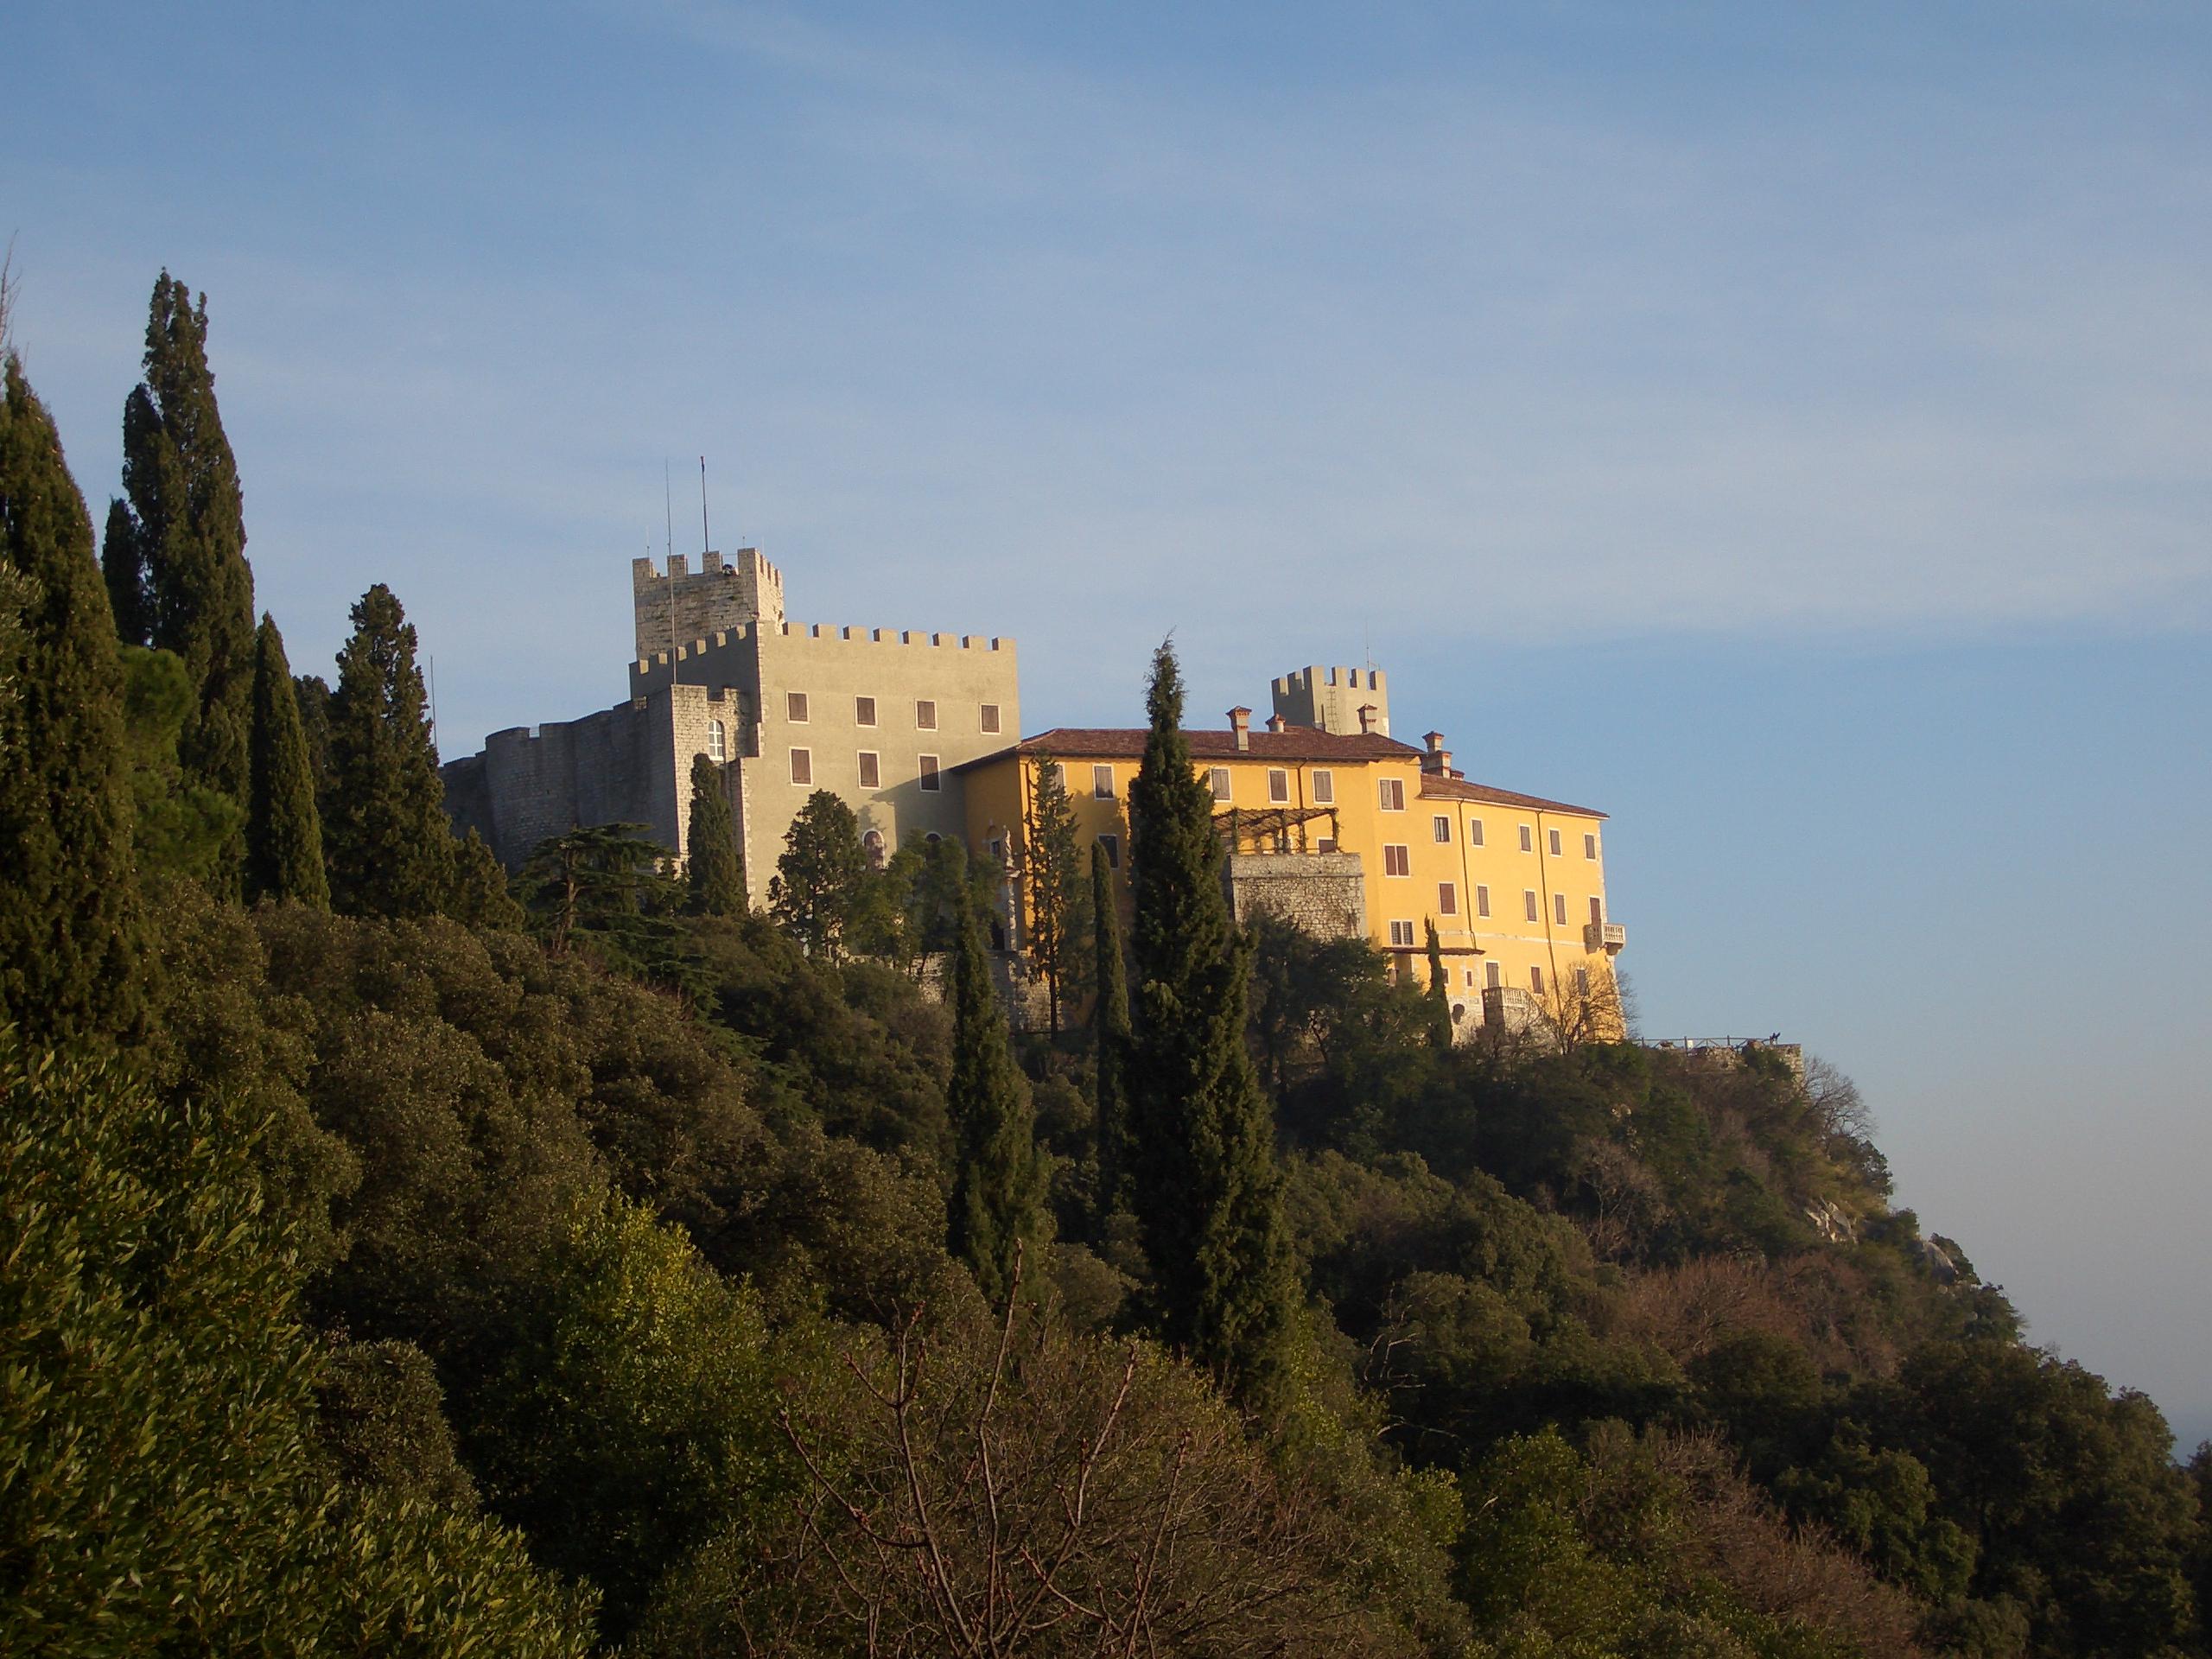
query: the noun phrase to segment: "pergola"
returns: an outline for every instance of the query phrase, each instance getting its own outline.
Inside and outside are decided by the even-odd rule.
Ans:
[[[1329,840],[1335,845],[1338,829],[1335,808],[1329,806],[1283,807],[1252,810],[1233,807],[1213,814],[1213,829],[1225,842],[1230,852],[1276,853],[1308,850],[1304,825],[1314,819],[1326,817],[1330,822]]]

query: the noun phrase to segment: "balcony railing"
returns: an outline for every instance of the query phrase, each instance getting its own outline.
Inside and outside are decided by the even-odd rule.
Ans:
[[[1592,922],[1585,925],[1586,949],[1593,953],[1602,950],[1609,955],[1618,955],[1625,946],[1625,928],[1622,924]]]

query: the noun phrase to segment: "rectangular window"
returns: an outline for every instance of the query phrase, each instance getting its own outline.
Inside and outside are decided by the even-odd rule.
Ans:
[[[1520,851],[1526,853],[1534,852],[1533,834],[1531,827],[1522,823],[1519,828]]]
[[[1402,779],[1387,778],[1379,780],[1379,799],[1380,810],[1389,811],[1402,811],[1405,810],[1404,784]]]
[[[1231,799],[1231,775],[1230,770],[1224,767],[1210,768],[1209,779],[1211,797],[1217,803],[1229,803]]]
[[[1561,856],[1561,833],[1555,828],[1548,831],[1548,849],[1551,856]]]
[[[1465,987],[1472,988],[1477,982],[1474,969],[1469,968],[1463,970]]]
[[[999,705],[985,703],[980,706],[980,730],[985,734],[998,734],[1001,728]]]
[[[855,696],[855,721],[858,726],[871,728],[877,724],[876,701],[873,696]]]
[[[1583,839],[1586,859],[1594,861],[1599,858],[1598,838],[1595,833],[1585,834]]]
[[[1334,804],[1332,771],[1323,769],[1315,771],[1311,776],[1312,799],[1318,804]]]
[[[1488,918],[1491,915],[1490,891],[1486,885],[1478,885],[1475,887],[1477,915],[1481,918]]]
[[[1433,838],[1435,843],[1446,844],[1452,841],[1452,819],[1446,816],[1439,815],[1433,817]]]
[[[1524,890],[1524,907],[1525,919],[1530,923],[1539,922],[1541,918],[1538,893],[1534,890]]]
[[[1391,945],[1395,947],[1412,947],[1414,944],[1414,924],[1410,920],[1391,920],[1389,924],[1389,936]]]
[[[1467,837],[1470,845],[1478,847],[1484,846],[1484,836],[1483,822],[1479,819],[1471,819],[1468,821]]]
[[[937,727],[937,709],[934,700],[917,700],[915,706],[915,722],[918,729],[934,730]]]
[[[1454,916],[1458,913],[1456,886],[1450,882],[1443,882],[1439,885],[1439,915],[1443,916]]]
[[[1485,986],[1491,988],[1501,988],[1503,984],[1503,972],[1501,964],[1492,960],[1485,964]]]
[[[1554,925],[1564,926],[1567,920],[1567,900],[1565,893],[1554,893]]]
[[[1069,776],[1066,764],[1062,762],[1054,762],[1052,769],[1056,781],[1062,791],[1065,792],[1069,785]]]
[[[872,789],[880,787],[880,757],[876,752],[860,752],[858,758],[858,773],[860,787]]]
[[[1410,876],[1409,849],[1405,845],[1386,844],[1383,848],[1385,876],[1401,877]]]
[[[923,754],[918,757],[919,767],[919,787],[925,792],[938,792],[941,787],[938,757],[932,754]]]
[[[1602,925],[1604,918],[1602,899],[1594,895],[1589,900],[1590,922],[1593,925]]]
[[[1544,978],[1542,968],[1539,965],[1532,965],[1530,969],[1532,991],[1540,995],[1544,992]]]
[[[726,728],[723,721],[711,719],[708,723],[707,737],[708,741],[707,753],[710,759],[719,763],[726,760]]]
[[[795,785],[805,785],[811,784],[810,751],[804,748],[794,748],[790,751],[790,765],[791,782]]]
[[[786,709],[787,720],[792,723],[807,723],[809,719],[808,695],[803,692],[791,691],[786,693]]]
[[[1114,768],[1109,765],[1093,765],[1092,792],[1095,799],[1115,799]]]
[[[1288,776],[1287,769],[1273,768],[1268,772],[1269,803],[1275,804],[1287,804],[1290,799]]]
[[[1335,838],[1325,836],[1321,836],[1317,839],[1315,850],[1319,854],[1325,855],[1335,853],[1338,849]]]
[[[1119,869],[1120,843],[1118,835],[1103,834],[1097,837],[1098,843],[1104,849],[1109,868]]]
[[[1590,981],[1587,968],[1578,965],[1574,970],[1574,980],[1577,995],[1586,998],[1590,992]]]

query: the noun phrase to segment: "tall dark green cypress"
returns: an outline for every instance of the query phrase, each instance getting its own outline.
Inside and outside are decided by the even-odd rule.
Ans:
[[[1453,1041],[1453,1021],[1452,1017],[1449,983],[1443,961],[1440,938],[1433,918],[1425,918],[1426,944],[1429,978],[1426,994],[1430,1018],[1430,1041],[1433,1047],[1449,1050]]]
[[[143,556],[137,545],[137,529],[128,502],[111,498],[102,541],[101,563],[118,638],[126,645],[143,646],[149,643],[150,626]]]
[[[1130,1021],[1117,909],[1105,847],[1095,841],[1090,851],[1095,973],[1097,989],[1093,1020],[1096,1075],[1094,1128],[1097,1175],[1094,1231],[1102,1236],[1111,1215],[1127,1204],[1128,1105],[1127,1076]]]
[[[704,753],[695,754],[691,774],[691,796],[688,832],[687,907],[695,914],[719,917],[741,916],[747,908],[743,869],[728,800],[724,769]]]
[[[252,719],[245,838],[245,891],[249,902],[264,898],[328,909],[329,895],[314,773],[292,678],[281,637],[272,617],[264,613],[257,634],[251,706]]]
[[[454,847],[453,874],[445,913],[470,927],[506,931],[521,931],[528,921],[524,909],[513,895],[508,878],[492,849],[475,829],[471,828]]]
[[[207,355],[207,318],[204,295],[194,307],[188,289],[163,271],[153,289],[146,339],[144,379],[125,402],[124,479],[130,531],[113,550],[106,579],[111,594],[127,595],[143,582],[143,613],[149,642],[183,658],[197,696],[178,743],[185,779],[246,806],[255,626],[251,575],[245,556],[242,500],[234,459],[223,429]],[[218,860],[213,886],[233,895],[239,889],[244,861],[243,835],[235,832]],[[139,625],[134,614],[122,619],[126,628]]]
[[[0,1025],[14,1023],[37,1045],[130,1031],[143,1009],[131,802],[124,742],[122,674],[111,612],[93,551],[89,512],[68,473],[55,427],[10,353],[0,368],[0,563],[11,574],[0,599],[14,611],[15,661],[0,664],[12,684],[0,708]]]
[[[437,757],[427,720],[425,688],[416,662],[416,634],[389,588],[377,583],[351,610],[355,630],[339,654],[339,682],[330,702],[330,774],[321,817],[333,906],[343,913],[405,918],[438,914],[445,908],[452,880],[454,841],[444,811]]]
[[[1005,1014],[993,984],[977,918],[965,883],[962,884],[952,988],[954,1029],[952,1065],[946,1101],[959,1151],[950,1217],[950,1249],[968,1264],[986,1297],[995,1305],[1005,1300],[1014,1290],[1017,1251],[1025,1255],[1033,1284],[1042,1274],[1038,1247],[1048,1237],[1031,1100],[1010,1055]]]
[[[1161,1336],[1217,1376],[1233,1396],[1255,1408],[1270,1402],[1281,1376],[1294,1301],[1271,1120],[1244,1039],[1250,948],[1232,924],[1221,878],[1222,848],[1212,829],[1211,792],[1196,772],[1180,723],[1184,694],[1171,645],[1156,652],[1147,702],[1151,727],[1140,772],[1130,790],[1135,1013],[1128,1077],[1133,1162],[1128,1191],[1154,1277],[1150,1295]]]

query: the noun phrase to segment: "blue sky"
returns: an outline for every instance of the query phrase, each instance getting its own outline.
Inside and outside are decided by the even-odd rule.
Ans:
[[[613,702],[627,645],[626,560],[663,540],[662,466],[674,462],[677,549],[696,548],[696,457],[709,456],[716,543],[757,541],[785,568],[798,620],[1012,633],[1023,649],[1025,725],[1133,721],[1148,646],[1175,628],[1205,720],[1293,665],[1373,658],[1390,671],[1400,729],[1442,728],[1472,775],[1610,809],[1610,877],[1647,1027],[1694,1034],[1787,1032],[1860,1079],[1909,1201],[2021,1301],[2037,1338],[2160,1400],[2188,1438],[2212,1433],[2206,943],[2212,934],[2212,14],[2190,5],[943,8],[620,5],[138,8],[16,0],[0,125],[0,232],[16,235],[20,341],[97,514],[113,489],[148,289],[162,264],[209,294],[223,412],[242,462],[257,581],[302,666],[327,661],[369,582],[393,583],[435,659],[444,747]]]

